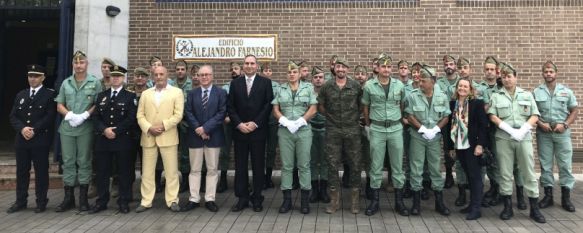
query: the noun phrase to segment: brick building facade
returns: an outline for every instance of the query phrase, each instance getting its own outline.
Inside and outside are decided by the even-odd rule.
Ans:
[[[388,0],[353,1],[253,1],[131,0],[130,5],[128,64],[131,69],[137,66],[146,66],[150,55],[158,55],[167,62],[172,60],[172,34],[277,34],[279,38],[278,45],[278,61],[272,62],[275,80],[284,80],[287,62],[291,59],[305,59],[312,65],[326,66],[329,55],[336,54],[346,57],[351,64],[370,65],[370,59],[382,51],[388,51],[395,60],[421,61],[440,68],[441,56],[448,54],[467,57],[472,61],[475,78],[482,78],[482,62],[486,56],[493,55],[514,65],[518,71],[519,86],[530,89],[542,83],[541,66],[546,60],[552,60],[558,65],[560,82],[565,83],[574,90],[579,101],[583,102],[583,82],[579,76],[583,71],[583,1],[577,0]],[[573,126],[572,140],[575,150],[583,150],[583,121],[579,120]],[[227,82],[227,62],[211,62],[215,66],[216,83],[221,84]],[[573,172],[582,174],[582,169],[580,165],[574,167]]]

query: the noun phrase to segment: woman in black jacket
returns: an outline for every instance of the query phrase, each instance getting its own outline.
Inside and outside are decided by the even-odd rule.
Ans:
[[[481,172],[481,166],[479,161],[484,149],[487,145],[488,141],[487,126],[488,128],[488,121],[483,101],[478,99],[473,98],[475,91],[470,79],[462,78],[457,82],[454,94],[453,99],[450,103],[451,113],[448,128],[450,135],[450,140],[446,140],[448,143],[447,147],[449,151],[450,156],[457,156],[467,176],[470,187],[470,204],[460,212],[466,213],[466,220],[473,220],[477,219],[482,216],[480,211],[483,187]]]

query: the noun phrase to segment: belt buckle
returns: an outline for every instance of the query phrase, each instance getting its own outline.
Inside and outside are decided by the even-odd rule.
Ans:
[[[385,128],[389,128],[390,126],[390,122],[387,120],[386,119],[384,123],[385,127]]]

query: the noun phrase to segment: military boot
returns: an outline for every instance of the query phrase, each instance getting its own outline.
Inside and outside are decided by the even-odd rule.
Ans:
[[[309,198],[309,202],[312,203],[317,203],[319,200],[319,194],[320,186],[318,180],[312,180],[311,183],[312,188],[310,197]]]
[[[551,186],[547,186],[549,187],[544,187],[544,192],[545,196],[543,198],[538,204],[539,208],[543,209],[554,205],[553,200],[553,187]]]
[[[62,203],[56,207],[56,212],[64,212],[75,207],[74,187],[75,186],[65,186],[64,188],[65,192],[64,199]]]
[[[455,201],[455,205],[458,206],[462,206],[466,205],[466,186],[468,185],[462,184],[458,184],[458,196]]]
[[[406,207],[403,201],[403,189],[395,189],[395,208],[398,213],[402,216],[409,216],[409,211]]]
[[[512,201],[511,196],[507,195],[509,196],[501,196],[502,202],[503,200],[504,207],[503,211],[499,214],[500,219],[504,220],[508,220],[512,218],[513,216],[513,212]]]
[[[571,203],[570,198],[570,190],[568,187],[564,186],[562,186],[561,189],[561,202],[562,208],[570,212],[575,212],[576,210],[573,204]]]
[[[442,191],[435,191],[434,189],[435,201],[435,210],[441,214],[442,215],[446,216],[450,215],[450,211],[445,205],[443,201],[443,195]]]
[[[360,189],[358,188],[352,188],[351,193],[351,213],[353,214],[357,214],[359,213],[360,203],[359,201],[360,197]]]
[[[530,218],[539,223],[546,223],[546,219],[545,218],[542,214],[539,209],[538,202],[538,198],[533,198],[529,197],[530,211]]]
[[[524,187],[522,186],[516,186],[516,190],[517,208],[520,210],[525,210],[527,209],[527,205],[524,198]]]
[[[279,213],[285,213],[289,212],[292,208],[291,191],[292,190],[282,190],[283,196],[283,202],[279,209]]]
[[[365,215],[370,216],[374,215],[379,209],[379,189],[372,189],[371,194],[371,199],[367,208],[365,211]]]
[[[420,208],[421,192],[419,191],[413,191],[413,197],[412,206],[410,212],[411,215],[419,215],[420,213]]]
[[[334,187],[331,187],[330,190],[330,202],[326,209],[326,212],[330,214],[335,213],[339,207],[340,195],[338,188]]]
[[[80,185],[79,204],[79,211],[88,211],[90,208],[88,200],[88,191],[89,185]]]
[[[309,197],[310,199],[310,190],[301,190],[301,205],[300,209],[301,213],[305,214],[309,214],[310,212]]]

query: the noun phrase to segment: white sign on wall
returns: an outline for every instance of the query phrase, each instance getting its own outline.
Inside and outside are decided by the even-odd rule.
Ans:
[[[260,60],[277,60],[277,35],[273,34],[265,34],[261,35],[173,35],[173,55],[174,60],[181,59],[192,61],[234,60],[241,60],[247,55],[254,55]]]

